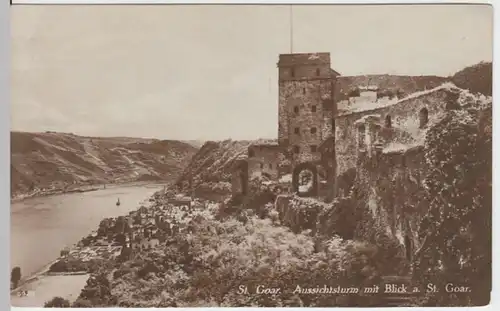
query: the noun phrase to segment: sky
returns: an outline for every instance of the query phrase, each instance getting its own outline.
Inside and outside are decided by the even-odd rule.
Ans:
[[[469,5],[294,5],[291,18],[289,5],[113,5],[20,5],[11,7],[11,71],[11,129],[18,131],[57,131],[89,136],[121,136],[187,140],[207,140],[273,138],[277,136],[278,100],[277,63],[279,54],[286,53],[330,52],[332,68],[344,75],[374,74],[432,75],[449,76],[468,65],[492,60],[493,12],[491,6]],[[291,47],[290,20],[293,20],[293,47]]]

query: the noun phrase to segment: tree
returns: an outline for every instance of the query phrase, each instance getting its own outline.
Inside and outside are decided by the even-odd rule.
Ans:
[[[79,299],[84,299],[92,301],[94,307],[103,306],[108,306],[113,299],[113,296],[111,292],[111,285],[105,273],[94,273],[87,281],[87,283],[83,289],[80,294]]]
[[[21,271],[20,267],[17,266],[13,268],[11,272],[11,281],[13,288],[15,288],[17,287],[19,282],[21,278]]]
[[[70,305],[69,301],[61,297],[54,297],[49,301],[44,304],[44,307],[61,308],[69,308],[70,306]]]
[[[100,222],[97,233],[99,237],[103,237],[107,236],[108,232],[110,228],[111,223],[111,219],[107,218],[105,218]]]
[[[126,247],[126,235],[122,233],[121,233],[116,236],[116,240],[122,247]]]

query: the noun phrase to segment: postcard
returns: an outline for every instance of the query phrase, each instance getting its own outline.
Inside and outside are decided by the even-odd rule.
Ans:
[[[392,307],[481,306],[490,304],[492,276],[492,98],[493,6],[482,5],[183,5],[12,5],[11,10],[11,306],[22,307]]]

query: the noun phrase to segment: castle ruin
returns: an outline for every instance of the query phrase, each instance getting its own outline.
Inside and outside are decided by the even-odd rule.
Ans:
[[[383,158],[385,162],[396,151],[412,150],[423,144],[428,123],[437,120],[447,109],[454,109],[460,90],[452,85],[443,85],[433,89],[415,93],[406,97],[390,96],[378,91],[378,85],[359,86],[356,94],[339,94],[338,80],[343,77],[331,68],[330,53],[304,53],[302,54],[281,54],[277,63],[279,82],[278,121],[278,138],[277,143],[253,145],[248,148],[247,157],[237,161],[233,175],[233,195],[246,195],[249,180],[256,178],[264,178],[277,183],[286,183],[287,175],[291,181],[290,192],[305,197],[323,197],[328,201],[347,194],[354,175],[364,172],[363,163],[376,161]],[[305,171],[310,172],[307,178],[300,175]],[[301,189],[304,183],[310,186],[306,189]]]

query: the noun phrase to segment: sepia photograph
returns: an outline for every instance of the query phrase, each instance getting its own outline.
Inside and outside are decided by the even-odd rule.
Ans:
[[[262,307],[454,307],[490,305],[492,282],[492,102],[493,6],[480,4],[330,5],[309,4],[44,5],[11,5],[10,10],[10,92],[11,96],[10,167],[10,298],[12,307],[77,308]]]

